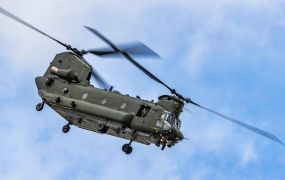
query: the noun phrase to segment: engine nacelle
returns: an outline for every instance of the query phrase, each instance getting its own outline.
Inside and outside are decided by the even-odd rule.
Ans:
[[[78,81],[78,76],[77,74],[74,70],[70,69],[68,70],[64,69],[60,69],[54,66],[53,65],[50,69],[50,73],[54,75],[56,75],[63,79],[66,79],[68,81]]]

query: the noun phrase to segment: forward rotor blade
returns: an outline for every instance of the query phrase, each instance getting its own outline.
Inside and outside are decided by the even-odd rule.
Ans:
[[[160,56],[155,52],[147,46],[141,42],[137,41],[135,42],[120,44],[118,44],[117,47],[120,51],[119,53],[115,51],[109,47],[99,48],[95,49],[87,50],[88,53],[93,53],[91,54],[97,55],[101,57],[116,57],[121,55],[121,53],[120,52],[125,52],[133,56],[140,57],[147,57],[160,58]]]
[[[206,107],[200,105],[192,101],[188,102],[190,103],[205,110],[217,115],[218,116],[222,117],[222,118],[234,123],[248,130],[265,137],[269,139],[285,146],[285,144],[278,138],[274,135],[268,132],[253,126],[247,124],[243,122],[239,121],[235,119],[222,114]]]
[[[54,38],[42,31],[28,23],[23,20],[19,18],[13,14],[6,10],[1,7],[0,8],[0,13],[1,13],[6,16],[24,25],[45,36],[60,44],[68,49],[71,47],[66,44]]]
[[[120,49],[113,43],[101,34],[96,30],[92,28],[85,26],[83,26],[97,36],[111,47],[114,51],[114,52],[122,54],[125,58],[138,68],[148,76],[155,81],[161,84],[171,91],[172,93],[176,93],[174,89],[171,88],[159,79],[149,71],[137,62],[126,52],[120,51]]]

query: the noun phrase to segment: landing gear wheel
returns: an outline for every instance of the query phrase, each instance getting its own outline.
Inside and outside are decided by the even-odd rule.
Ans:
[[[43,101],[42,103],[38,103],[36,106],[36,110],[39,111],[41,111],[43,109],[44,105]]]
[[[66,125],[64,125],[62,129],[63,134],[64,133],[68,133],[70,129],[70,125],[68,124]]]
[[[128,144],[124,144],[122,147],[122,151],[126,153],[126,154],[130,154],[132,151],[132,146]]]

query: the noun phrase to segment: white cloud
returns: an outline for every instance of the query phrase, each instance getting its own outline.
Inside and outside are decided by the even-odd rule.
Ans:
[[[203,68],[205,57],[206,55],[207,57],[209,46],[209,42],[207,42],[208,40],[203,36],[205,35],[197,34],[196,37],[193,36],[191,41],[195,43],[190,43],[192,44],[189,50],[187,50],[188,54],[184,63],[187,68],[187,71],[193,76],[195,76],[199,74],[199,72],[203,71],[204,66]]]
[[[244,143],[240,145],[241,150],[242,154],[241,153],[241,158],[240,162],[242,166],[246,166],[250,164],[254,163],[258,161],[258,156],[255,150],[255,146],[253,142],[244,142]]]

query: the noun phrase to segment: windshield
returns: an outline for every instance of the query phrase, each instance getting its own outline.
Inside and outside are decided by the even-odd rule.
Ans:
[[[166,121],[168,122],[173,126],[175,126],[179,129],[181,125],[181,121],[178,119],[176,119],[174,115],[168,112],[163,112],[162,116],[161,114],[161,119]]]

